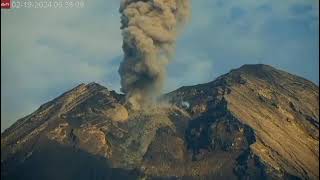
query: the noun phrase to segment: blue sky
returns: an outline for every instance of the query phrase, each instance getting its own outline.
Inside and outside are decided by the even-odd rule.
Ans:
[[[122,57],[120,23],[120,16],[118,12],[119,0],[82,0],[85,4],[84,8],[58,9],[22,9],[1,10],[1,132],[18,119],[34,111],[42,104],[79,84],[95,81],[109,88],[119,91],[120,85],[117,70]],[[177,43],[177,51],[173,61],[169,66],[165,91],[173,90],[183,85],[192,85],[210,81],[234,68],[247,64],[265,63],[304,77],[319,85],[319,15],[318,0],[192,0],[192,16],[189,23]]]

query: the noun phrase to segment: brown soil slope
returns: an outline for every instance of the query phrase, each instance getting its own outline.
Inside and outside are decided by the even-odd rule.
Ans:
[[[159,105],[139,111],[133,110],[125,102],[124,96],[95,83],[82,84],[40,107],[37,111],[19,120],[1,134],[1,177],[5,179],[141,179],[319,179],[319,87],[309,81],[265,65],[245,65],[240,68],[233,70],[211,82],[194,86],[182,87],[177,90],[163,96]]]

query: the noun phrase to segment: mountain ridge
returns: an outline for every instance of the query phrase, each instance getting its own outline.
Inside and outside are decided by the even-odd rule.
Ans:
[[[67,148],[68,150],[87,153],[80,156],[101,157],[107,165],[102,165],[96,168],[108,167],[109,171],[103,172],[97,171],[99,179],[110,179],[110,174],[134,178],[149,178],[153,179],[178,177],[189,179],[205,178],[230,179],[256,178],[269,179],[315,179],[319,178],[319,140],[319,87],[313,83],[305,79],[274,68],[269,65],[245,65],[239,68],[235,69],[211,82],[192,86],[184,86],[162,96],[160,106],[154,107],[143,112],[132,110],[125,102],[125,97],[96,83],[82,84],[43,105],[33,113],[19,120],[12,126],[3,132],[1,136],[1,167],[6,177],[14,177],[19,180],[16,174],[26,167],[22,165],[31,162],[37,167],[41,162],[35,158],[38,154],[54,154],[46,146]],[[75,179],[73,175],[67,176],[65,172],[61,177]],[[37,179],[32,173],[32,168],[27,176]],[[87,177],[89,172],[81,172]]]

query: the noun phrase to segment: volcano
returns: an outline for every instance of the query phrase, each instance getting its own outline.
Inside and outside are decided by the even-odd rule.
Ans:
[[[70,180],[139,179],[319,179],[319,87],[310,81],[266,65],[257,65],[245,65],[226,74],[208,83],[182,87],[161,97],[157,105],[147,109],[135,110],[126,103],[126,97],[96,83],[82,84],[41,106],[35,112],[19,120],[1,134],[1,179],[42,180],[66,179]]]

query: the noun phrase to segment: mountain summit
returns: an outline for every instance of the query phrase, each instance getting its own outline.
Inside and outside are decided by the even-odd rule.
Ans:
[[[33,113],[19,120],[1,134],[1,177],[5,179],[27,179],[38,180],[74,179],[78,180],[111,179],[319,179],[319,87],[307,80],[266,65],[245,65],[205,84],[182,87],[161,97],[159,105],[143,110],[133,110],[126,102],[124,96],[95,83],[82,84],[43,105]]]

